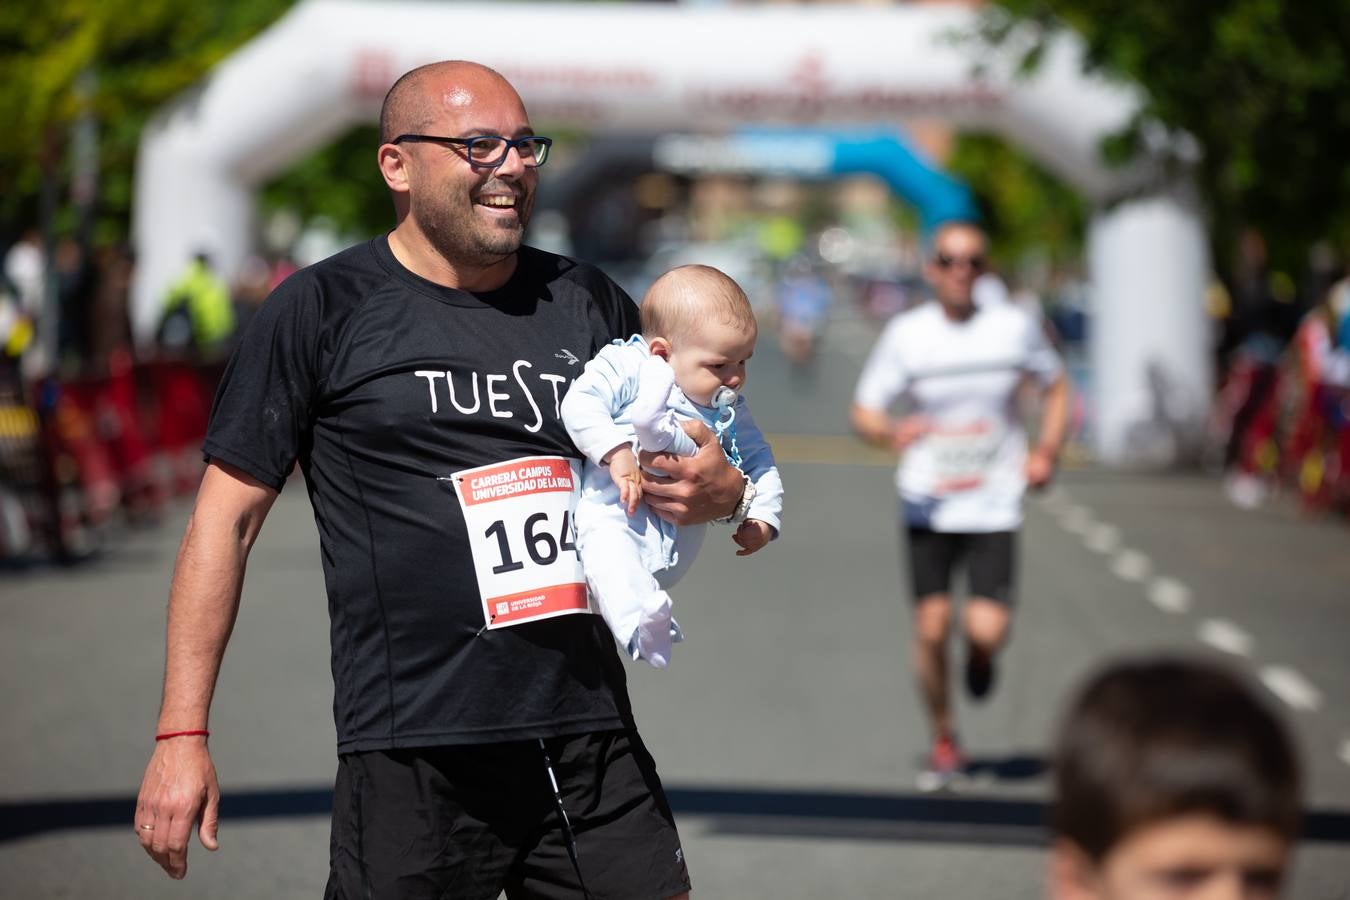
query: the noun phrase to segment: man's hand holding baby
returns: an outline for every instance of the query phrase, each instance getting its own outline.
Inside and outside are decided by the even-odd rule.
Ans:
[[[643,486],[647,504],[659,518],[676,525],[700,524],[731,515],[744,489],[744,475],[728,462],[712,431],[702,421],[686,420],[680,425],[700,449],[693,457],[682,457],[644,451],[640,455],[642,466]]]

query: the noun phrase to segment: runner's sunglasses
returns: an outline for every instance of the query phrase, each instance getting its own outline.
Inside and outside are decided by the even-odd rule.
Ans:
[[[958,257],[945,254],[937,254],[934,261],[939,268],[944,270],[959,266],[969,267],[973,272],[982,272],[985,267],[985,259],[981,256]]]

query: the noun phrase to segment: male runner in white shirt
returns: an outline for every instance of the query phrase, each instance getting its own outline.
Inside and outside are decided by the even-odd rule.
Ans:
[[[967,646],[965,680],[972,697],[986,697],[993,683],[993,658],[1007,636],[1012,603],[1017,533],[1024,490],[1043,486],[1051,479],[1065,432],[1069,393],[1062,363],[1034,318],[1012,303],[976,303],[972,286],[985,269],[986,235],[973,224],[950,221],[937,229],[924,273],[937,298],[893,318],[874,347],[856,389],[851,419],[857,432],[869,442],[902,453],[897,476],[903,522],[909,545],[915,609],[914,667],[933,729],[933,747],[919,784],[925,790],[945,786],[965,768],[949,705],[946,648],[952,616],[950,585],[955,568],[965,566],[970,584],[962,619]],[[1043,401],[1039,439],[1031,449],[1018,415],[1017,395],[1027,378],[1040,388]],[[905,402],[899,419],[889,412],[898,399]]]

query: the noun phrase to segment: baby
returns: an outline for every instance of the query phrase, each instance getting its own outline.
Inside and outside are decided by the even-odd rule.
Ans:
[[[778,534],[782,502],[782,484],[770,450],[739,393],[757,336],[756,322],[746,295],[731,278],[711,267],[693,265],[674,268],[655,281],[640,304],[643,333],[603,348],[569,389],[561,408],[563,423],[586,460],[576,515],[577,544],[591,593],[615,637],[632,656],[659,668],[667,666],[673,641],[681,639],[666,590],[688,570],[703,540],[705,525],[677,527],[658,518],[643,503],[637,449],[692,456],[698,448],[680,425],[682,419],[700,419],[714,432],[728,458],[746,477],[745,493],[728,522],[738,526],[733,536],[740,557],[756,552]]]

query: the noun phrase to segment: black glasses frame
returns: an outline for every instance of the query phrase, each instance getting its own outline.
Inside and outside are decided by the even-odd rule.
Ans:
[[[503,164],[511,149],[515,147],[519,154],[521,146],[527,143],[541,144],[545,149],[543,154],[528,159],[522,154],[522,161],[526,167],[536,168],[545,162],[553,142],[551,138],[535,135],[512,139],[497,135],[482,135],[465,138],[409,133],[397,136],[391,143],[416,142],[446,143],[464,146],[472,166],[494,168]],[[473,144],[486,141],[501,141],[503,149],[499,157],[489,161],[473,159]]]

